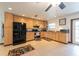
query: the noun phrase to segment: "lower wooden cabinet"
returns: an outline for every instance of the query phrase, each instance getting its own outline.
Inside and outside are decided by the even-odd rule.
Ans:
[[[49,32],[48,34],[48,38],[55,40],[55,35],[56,37],[55,32]]]
[[[55,40],[58,41],[59,41],[59,32],[55,32]]]
[[[46,37],[47,32],[41,32],[41,38]]]
[[[60,32],[59,35],[59,41],[64,43],[68,43],[68,38],[67,40],[68,35],[66,33]]]
[[[29,41],[34,39],[34,32],[26,32],[26,41]]]
[[[12,31],[11,28],[5,28],[7,29],[3,29],[5,30],[4,35],[5,36],[4,39],[4,45],[8,45],[13,44],[13,40],[11,39],[13,39],[11,33],[12,35]]]
[[[57,31],[58,32],[50,31],[48,32],[41,32],[41,37],[45,37],[53,40],[65,43],[68,43],[68,33],[61,32]]]

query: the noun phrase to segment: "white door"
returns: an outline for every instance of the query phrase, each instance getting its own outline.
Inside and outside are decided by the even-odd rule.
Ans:
[[[72,26],[73,30],[72,36],[73,38],[72,42],[76,44],[79,44],[79,20],[73,20],[73,28]]]

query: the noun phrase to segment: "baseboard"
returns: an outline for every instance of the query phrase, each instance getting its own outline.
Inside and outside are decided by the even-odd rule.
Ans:
[[[66,44],[68,43],[58,41],[54,40],[52,41],[54,41],[65,44]]]
[[[14,44],[7,44],[9,45],[3,45],[5,46],[9,46]]]
[[[52,40],[60,43],[66,44],[68,43],[62,42],[55,40],[52,39]],[[41,38],[45,39],[49,39],[51,38],[43,37]]]
[[[30,40],[27,40],[27,42],[34,41],[34,39]]]
[[[5,43],[0,43],[0,45],[3,45]]]

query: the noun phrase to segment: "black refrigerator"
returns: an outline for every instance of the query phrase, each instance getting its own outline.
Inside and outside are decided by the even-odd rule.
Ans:
[[[20,43],[25,43],[26,41],[26,23],[14,22],[13,23],[13,45],[22,44]]]

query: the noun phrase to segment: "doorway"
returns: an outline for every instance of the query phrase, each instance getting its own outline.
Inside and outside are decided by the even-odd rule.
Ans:
[[[71,24],[71,28],[72,26],[71,31],[72,43],[77,44],[79,44],[79,18],[75,19],[72,19]]]

